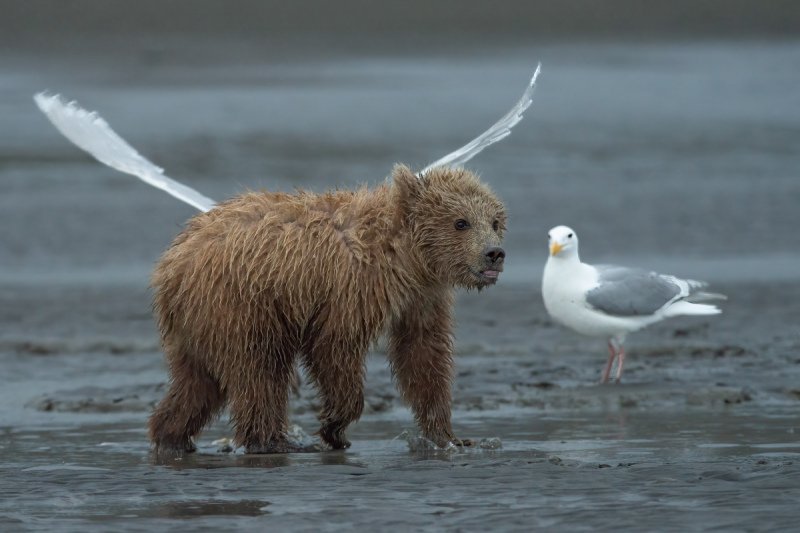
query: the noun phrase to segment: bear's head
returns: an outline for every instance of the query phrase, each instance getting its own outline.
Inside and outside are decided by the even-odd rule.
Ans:
[[[443,167],[433,169],[421,177],[417,177],[408,167],[397,165],[392,175],[400,211],[410,229],[415,248],[424,267],[437,278],[450,285],[478,289],[495,283],[504,265],[505,251],[500,247],[506,226],[506,217],[504,205],[488,187],[474,174],[464,169]]]

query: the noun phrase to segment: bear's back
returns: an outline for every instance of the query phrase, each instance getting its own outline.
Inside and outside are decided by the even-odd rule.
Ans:
[[[301,323],[334,300],[337,308],[357,317],[365,307],[387,309],[391,307],[393,278],[405,242],[395,223],[395,212],[390,200],[390,188],[383,186],[372,190],[338,191],[317,194],[301,191],[295,194],[262,192],[237,196],[192,219],[162,258],[154,273],[153,282],[162,305],[181,308],[179,312],[194,314],[255,312],[254,307],[265,305],[280,309],[287,319]]]

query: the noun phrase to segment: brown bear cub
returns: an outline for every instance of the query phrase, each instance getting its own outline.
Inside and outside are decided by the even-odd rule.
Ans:
[[[332,449],[348,448],[345,429],[362,415],[366,355],[371,344],[385,331],[388,335],[388,355],[394,377],[424,436],[441,446],[460,443],[451,427],[451,383],[453,375],[453,307],[455,287],[480,288],[495,283],[506,254],[500,247],[506,221],[503,203],[475,175],[464,169],[437,168],[418,178],[406,166],[396,166],[390,181],[376,188],[318,194],[246,193],[192,218],[160,260],[153,274],[154,305],[171,378],[170,388],[149,419],[149,433],[157,451],[194,451],[193,437],[227,405],[235,428],[235,442],[251,454],[301,451],[287,438],[288,398],[297,357],[317,389],[322,403],[320,436]]]

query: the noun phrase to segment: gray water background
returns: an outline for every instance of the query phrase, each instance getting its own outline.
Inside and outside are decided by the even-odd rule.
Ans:
[[[791,530],[797,523],[800,386],[800,174],[800,43],[795,32],[796,10],[780,6],[749,11],[746,3],[704,3],[718,20],[682,2],[648,12],[624,2],[602,12],[567,2],[561,11],[536,3],[483,12],[473,3],[453,15],[451,3],[372,12],[341,3],[341,11],[313,2],[312,11],[246,3],[234,12],[177,2],[165,12],[146,2],[135,9],[117,1],[92,10],[87,3],[5,3],[0,29],[0,530],[265,529],[269,528],[570,529]],[[509,211],[508,268],[497,288],[459,298],[454,420],[460,435],[501,438],[503,449],[444,454],[411,452],[399,434],[414,423],[393,389],[379,345],[370,359],[366,416],[350,430],[354,446],[349,452],[271,458],[218,453],[211,441],[230,434],[224,418],[200,437],[201,453],[177,462],[150,457],[143,425],[166,377],[149,308],[147,273],[193,209],[129,177],[103,167],[61,138],[32,104],[32,93],[49,88],[100,112],[122,136],[174,177],[219,200],[249,189],[329,188],[381,183],[396,161],[420,168],[481,133],[515,102],[539,60],[544,68],[533,106],[511,136],[470,163],[506,202]],[[621,386],[599,388],[595,382],[605,358],[602,342],[574,336],[547,321],[538,288],[546,253],[545,232],[558,223],[577,229],[585,261],[629,264],[707,280],[731,297],[722,317],[677,320],[631,337],[629,369]],[[313,391],[305,389],[294,403],[293,420],[309,432],[315,430]]]

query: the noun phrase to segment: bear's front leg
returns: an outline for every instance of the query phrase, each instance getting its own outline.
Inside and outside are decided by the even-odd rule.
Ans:
[[[437,446],[444,447],[451,443],[461,446],[470,445],[470,441],[463,441],[455,437],[451,424],[451,389],[454,365],[453,356],[452,321],[453,295],[451,290],[444,288],[426,295],[416,302],[399,317],[395,317],[391,325],[389,343],[389,357],[393,372],[403,398],[412,408],[416,421],[424,436],[434,442]]]

